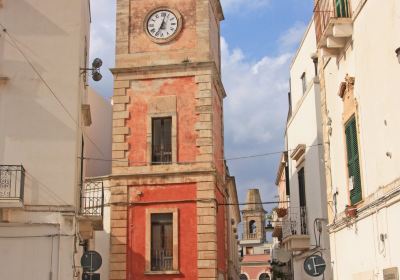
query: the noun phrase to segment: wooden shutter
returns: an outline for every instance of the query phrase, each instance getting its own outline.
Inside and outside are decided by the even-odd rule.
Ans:
[[[351,186],[352,183],[353,189],[350,190],[350,196],[351,204],[353,205],[357,203],[362,200],[361,178],[360,169],[359,159],[358,142],[357,132],[356,119],[354,115],[347,123],[345,129],[346,138],[347,154],[347,161],[349,180]]]
[[[348,17],[350,16],[349,9],[348,0],[336,0],[336,17]]]

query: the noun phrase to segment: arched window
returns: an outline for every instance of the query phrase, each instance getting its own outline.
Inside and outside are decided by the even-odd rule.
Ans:
[[[256,233],[256,222],[253,220],[252,219],[249,223],[249,233],[252,234]]]
[[[270,280],[270,276],[266,273],[262,273],[259,278],[259,280]]]
[[[240,274],[240,280],[248,280],[248,277],[244,274]]]

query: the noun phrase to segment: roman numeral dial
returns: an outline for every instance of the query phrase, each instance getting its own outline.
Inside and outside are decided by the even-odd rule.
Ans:
[[[147,15],[145,22],[145,30],[147,34],[151,39],[157,43],[164,43],[170,41],[177,36],[182,26],[182,21],[179,12],[171,9],[165,8],[160,8],[155,10],[154,10]]]

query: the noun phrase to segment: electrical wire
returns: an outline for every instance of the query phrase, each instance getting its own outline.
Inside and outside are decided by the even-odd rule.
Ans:
[[[17,40],[10,34],[5,26],[1,23],[0,24],[1,28],[2,26],[2,31],[10,38],[11,42],[7,40],[5,41],[7,42],[13,47],[22,55],[24,59],[29,65],[49,91],[51,94],[69,117],[75,124],[77,127],[81,128],[81,127],[78,122],[73,116],[72,114],[57,95],[55,92],[44,78],[39,71],[24,52],[18,45]],[[101,149],[98,146],[82,129],[81,131],[85,138],[89,140],[93,145],[100,153],[103,156],[105,156]]]
[[[28,57],[22,50],[18,45],[16,39],[8,32],[6,27],[0,22],[0,26],[3,28],[3,32],[11,39],[12,43],[7,40],[10,45],[17,49],[19,53],[23,56],[25,60],[30,66],[50,92],[52,95],[74,123],[79,127],[80,127],[79,123],[73,116],[68,109],[47,82]],[[294,151],[296,149],[289,149],[289,150],[269,152],[268,153],[248,155],[244,156],[216,159],[219,161],[232,161],[270,156],[280,154],[286,152]],[[126,160],[112,159],[95,158],[87,157],[77,157],[80,159],[97,161],[118,162],[126,162]],[[93,140],[82,130],[83,135],[91,142],[100,153],[104,156],[103,152]],[[191,162],[179,162],[180,164],[189,163],[199,163],[210,162],[208,161],[193,161]],[[305,147],[307,148],[324,145],[322,144],[317,144],[313,145],[307,146]],[[147,164],[150,162],[130,162],[137,164]],[[172,164],[169,161],[168,164]],[[159,164],[163,163],[157,162]]]
[[[217,161],[232,161],[250,159],[255,158],[266,157],[293,151],[296,149],[290,149],[288,150],[282,150],[264,153],[258,154],[248,155],[237,157],[231,157],[215,159]],[[130,161],[131,164],[160,164],[158,165],[167,164],[185,164],[204,163],[208,163],[211,161],[190,161],[168,162],[158,162],[138,161]],[[78,157],[78,159],[93,161],[116,162],[127,162],[127,160],[115,159],[107,159],[88,157]],[[318,144],[317,144],[306,146],[306,148],[310,148],[322,146],[324,144],[320,143]]]

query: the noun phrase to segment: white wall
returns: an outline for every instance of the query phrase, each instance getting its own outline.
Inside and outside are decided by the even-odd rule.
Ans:
[[[366,3],[354,22],[353,43],[346,51],[345,55],[337,60],[333,58],[328,62],[324,73],[326,83],[327,105],[332,124],[332,134],[330,138],[330,152],[333,190],[338,192],[338,214],[342,213],[349,202],[349,194],[347,188],[347,167],[345,150],[346,146],[342,115],[343,111],[343,101],[338,95],[340,83],[344,81],[346,74],[355,78],[354,94],[358,104],[359,143],[363,198],[375,199],[381,196],[380,188],[386,186],[400,177],[400,132],[399,128],[400,122],[399,110],[400,106],[399,90],[400,86],[400,66],[393,51],[400,46],[400,2],[396,0],[369,0],[367,1],[353,1],[353,11],[359,3]],[[383,279],[382,271],[386,268],[400,266],[400,256],[395,248],[399,248],[398,239],[400,232],[398,221],[400,207],[398,202],[383,209],[372,208],[372,215],[364,217],[344,228],[335,230],[331,235],[332,260],[335,279]],[[387,234],[387,238],[384,242],[380,240],[380,234]],[[393,156],[387,157],[388,151]]]
[[[368,0],[354,24],[353,47],[348,49],[345,56],[336,63],[335,59],[331,60],[326,67],[325,76],[327,87],[327,92],[329,116],[332,120],[331,148],[333,188],[339,190],[339,211],[343,211],[348,199],[347,191],[343,187],[347,186],[345,148],[345,139],[342,116],[343,108],[343,102],[337,94],[341,82],[343,82],[346,74],[355,77],[355,84],[354,93],[359,106],[360,148],[363,196],[367,196],[375,192],[379,187],[387,184],[399,177],[400,153],[400,134],[398,128],[400,121],[398,110],[400,106],[400,99],[397,95],[400,87],[400,66],[397,61],[394,51],[400,44],[400,23],[399,19],[400,11],[400,4],[395,0],[389,0],[383,6],[380,0]],[[386,156],[386,152],[392,153],[392,159]]]
[[[0,232],[0,279],[22,280],[29,279],[73,279],[73,264],[79,265],[82,249],[78,244],[76,236],[77,225],[76,216],[79,198],[80,168],[82,130],[81,125],[81,104],[86,102],[87,94],[80,68],[86,66],[85,52],[88,47],[90,18],[89,9],[89,1],[83,0],[5,0],[0,11],[0,21],[11,37],[0,30],[0,76],[10,78],[7,82],[0,85],[0,164],[23,165],[26,171],[24,208],[16,209],[5,209],[0,206]],[[33,64],[40,76],[33,70],[29,63]],[[45,86],[46,82],[53,92]],[[48,273],[53,270],[52,278]]]
[[[0,85],[0,129],[2,136],[0,140],[0,164],[21,164],[26,168],[25,204],[34,205],[74,205],[76,201],[76,192],[79,179],[78,157],[80,153],[81,132],[79,128],[80,116],[80,105],[85,96],[85,91],[79,68],[85,66],[85,38],[89,31],[89,11],[88,2],[77,0],[44,1],[25,0],[23,1],[5,1],[0,11],[1,22],[13,39],[2,32],[0,39],[0,73],[10,79],[5,85]],[[13,38],[18,46],[38,71],[60,101],[72,116],[73,121],[14,45]]]
[[[314,236],[314,223],[315,219],[327,219],[326,200],[326,192],[325,177],[323,165],[323,152],[322,127],[320,107],[320,88],[318,80],[315,77],[315,70],[313,62],[311,58],[311,54],[316,52],[315,30],[313,21],[307,30],[301,46],[293,62],[290,73],[291,77],[292,103],[293,105],[292,116],[287,123],[286,140],[289,152],[290,205],[290,212],[299,213],[299,200],[298,169],[296,160],[290,158],[292,151],[300,144],[306,145],[305,158],[303,166],[305,171],[306,201],[307,207],[308,231],[310,239],[310,249],[315,247],[320,233],[316,232],[317,240]],[[293,265],[295,280],[309,279],[316,279],[306,275],[303,267],[304,261],[308,254],[306,253],[293,258]],[[324,258],[328,265],[327,272],[329,269],[330,258],[329,253],[329,237],[325,226],[321,235],[321,241],[320,248],[324,254]],[[307,92],[303,94],[302,82],[300,78],[305,71],[308,82]],[[331,279],[328,271],[325,275],[325,279]]]
[[[107,100],[89,87],[88,96],[88,103],[90,106],[92,122],[91,126],[87,128],[86,133],[94,143],[90,141],[85,141],[85,157],[97,159],[105,159],[105,161],[99,160],[87,160],[85,176],[90,177],[105,176],[111,174],[111,169],[112,161],[106,161],[111,159],[112,137],[112,108],[110,100]]]

